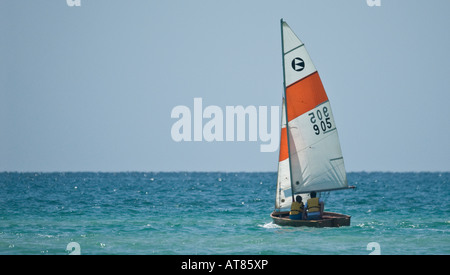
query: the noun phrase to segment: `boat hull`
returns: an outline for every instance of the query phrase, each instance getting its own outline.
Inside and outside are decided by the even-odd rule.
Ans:
[[[319,220],[290,220],[288,211],[284,212],[279,212],[275,211],[270,214],[274,223],[281,226],[290,226],[299,227],[303,226],[310,227],[316,227],[320,228],[325,227],[333,227],[350,226],[350,222],[351,216],[346,215],[337,213],[329,212],[323,212],[323,218]]]

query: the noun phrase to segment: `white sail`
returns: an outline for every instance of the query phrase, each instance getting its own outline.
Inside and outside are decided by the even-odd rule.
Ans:
[[[277,188],[276,198],[276,202],[275,209],[286,209],[290,208],[293,200],[293,192],[290,177],[290,167],[289,160],[288,145],[286,125],[286,117],[285,100],[283,97],[282,106],[281,135],[280,140],[280,150],[278,167]],[[300,195],[305,203],[310,197],[309,194],[300,194]]]
[[[336,126],[329,101],[318,73],[304,45],[291,29],[286,22],[282,21],[282,32],[284,71],[284,79],[288,127],[288,168],[287,173],[281,160],[282,146],[280,146],[280,157],[278,177],[277,202],[279,206],[285,206],[287,199],[282,203],[282,193],[287,189],[285,181],[289,179],[289,188],[293,187],[292,194],[306,193],[348,188],[343,158]],[[281,141],[283,144],[283,129],[282,127]]]
[[[280,150],[278,168],[277,186],[276,201],[275,209],[288,208],[292,205],[292,193],[290,177],[289,157],[287,140],[286,121],[285,101],[283,97],[282,106],[282,115],[281,127],[280,146]]]

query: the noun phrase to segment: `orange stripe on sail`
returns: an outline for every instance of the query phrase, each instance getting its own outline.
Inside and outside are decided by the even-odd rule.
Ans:
[[[289,157],[288,146],[287,133],[287,129],[288,128],[285,127],[281,128],[280,151],[279,160],[280,162],[288,158]]]
[[[325,91],[318,72],[315,72],[310,75],[299,81],[294,83],[286,88],[286,98],[288,114],[288,122],[307,112],[314,108],[320,104],[328,100],[328,98]]]

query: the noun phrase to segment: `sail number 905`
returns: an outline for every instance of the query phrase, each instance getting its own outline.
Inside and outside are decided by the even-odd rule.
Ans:
[[[320,108],[315,111],[308,113],[310,117],[310,121],[313,125],[313,131],[314,129],[316,135],[319,135],[321,132],[324,133],[328,130],[330,130],[333,126],[330,120],[331,120],[329,111],[326,105],[324,107],[320,109]]]

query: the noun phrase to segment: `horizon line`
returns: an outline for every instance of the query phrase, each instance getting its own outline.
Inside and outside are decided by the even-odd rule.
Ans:
[[[0,173],[44,173],[42,174],[49,173],[47,174],[56,173],[277,173],[277,171],[224,171],[216,170],[206,171],[196,170],[192,171],[184,170],[172,170],[150,171],[127,170],[115,171],[97,171],[91,170],[69,171],[71,170],[65,171],[30,171],[26,170],[22,171],[8,171],[2,170]],[[385,170],[386,171],[380,170],[362,170],[358,171],[348,171],[345,173],[407,173],[450,173],[450,171],[441,171],[437,170],[433,171],[429,170],[416,171],[410,170],[401,171]]]

